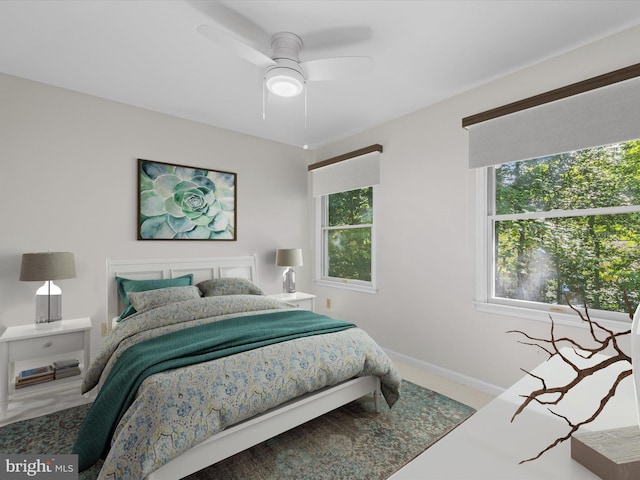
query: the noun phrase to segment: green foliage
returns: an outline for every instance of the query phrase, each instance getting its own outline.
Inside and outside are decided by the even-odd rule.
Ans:
[[[365,188],[337,193],[329,195],[329,217],[328,226],[360,225],[372,223],[373,209],[373,187],[367,187]]]
[[[331,228],[327,231],[328,261],[328,273],[331,277],[371,282],[371,260],[373,205],[373,186],[360,189],[328,195],[328,227],[346,227],[344,228]]]
[[[593,209],[622,206],[640,206],[640,140],[600,147],[503,165],[496,169],[496,198],[495,210],[497,215],[558,210],[569,211],[565,217],[553,218],[496,220],[496,296],[500,297],[547,303],[564,303],[567,293],[573,303],[586,303],[590,308],[623,312],[628,312],[622,297],[623,288],[627,290],[630,299],[637,303],[640,298],[640,213],[615,213],[573,216],[570,211],[578,209]]]

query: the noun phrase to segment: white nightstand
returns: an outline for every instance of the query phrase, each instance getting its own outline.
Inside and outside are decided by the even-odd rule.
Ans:
[[[84,376],[85,369],[89,366],[90,356],[90,338],[92,326],[90,317],[70,320],[62,320],[45,329],[37,329],[34,324],[8,327],[0,337],[0,414],[4,416],[7,410],[8,402],[23,396],[44,393],[53,389],[79,387]],[[29,361],[42,357],[47,357],[47,364],[57,360],[75,359],[81,351],[80,366],[82,374],[16,389],[15,384],[16,371],[15,362]]]
[[[302,292],[296,292],[294,293],[284,293],[268,295],[268,297],[280,300],[291,304],[297,307],[315,312],[315,300],[316,296],[314,295]]]

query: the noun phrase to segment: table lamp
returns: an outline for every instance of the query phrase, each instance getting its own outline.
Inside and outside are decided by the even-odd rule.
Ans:
[[[301,266],[303,265],[302,250],[298,248],[293,248],[289,249],[277,249],[276,254],[276,266],[287,267],[283,274],[283,293],[295,293],[296,289],[295,282],[295,273],[292,267]]]
[[[36,291],[36,311],[35,320],[36,326],[43,326],[62,319],[62,293],[60,288],[54,284],[53,280],[67,279],[76,277],[74,254],[69,252],[49,252],[45,253],[23,253],[20,275],[20,281],[44,281],[43,285]]]

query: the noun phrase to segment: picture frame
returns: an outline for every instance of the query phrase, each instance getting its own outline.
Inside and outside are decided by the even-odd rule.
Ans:
[[[190,240],[233,241],[237,240],[236,228],[237,220],[237,173],[149,160],[138,159],[138,215],[137,224],[138,240]]]

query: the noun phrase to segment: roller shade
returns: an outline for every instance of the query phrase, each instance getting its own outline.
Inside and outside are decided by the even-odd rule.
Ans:
[[[640,76],[631,79],[489,120],[466,127],[469,131],[469,168],[477,168],[534,158],[640,138]]]
[[[380,184],[380,152],[376,151],[362,155],[315,169],[310,172],[311,176],[312,192],[313,196],[320,196],[340,192],[352,190]]]

